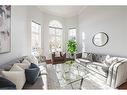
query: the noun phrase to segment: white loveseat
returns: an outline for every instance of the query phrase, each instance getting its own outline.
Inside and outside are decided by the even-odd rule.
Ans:
[[[111,63],[106,63],[105,60],[107,60],[107,56],[108,57],[109,57],[110,56],[105,55],[96,54],[92,53],[84,52],[84,54],[82,53],[76,54],[76,58],[75,60],[79,63],[83,65],[87,65],[86,66],[89,70],[89,71],[95,75],[101,76],[99,77],[109,86],[113,88],[116,88],[127,81],[127,60],[126,58],[116,57],[112,57],[108,58],[108,62],[109,61]]]

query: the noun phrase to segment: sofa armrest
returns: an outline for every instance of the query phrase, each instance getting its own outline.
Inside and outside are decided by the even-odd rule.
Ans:
[[[126,70],[127,66],[127,62],[119,62],[117,63],[113,63],[109,68],[107,81],[107,85],[108,85],[113,88],[116,88],[125,82],[126,82],[127,78],[127,68]]]
[[[115,88],[119,86],[125,82],[127,81],[127,62],[121,62],[116,64],[115,64],[113,68],[113,75],[112,80],[111,87]]]
[[[110,67],[109,66],[108,75],[106,82],[108,86],[111,86],[112,78],[113,72],[113,68],[116,63],[112,63]]]

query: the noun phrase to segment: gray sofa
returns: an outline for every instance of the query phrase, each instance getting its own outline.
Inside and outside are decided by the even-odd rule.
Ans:
[[[46,58],[43,56],[39,57],[38,56],[39,66],[41,72],[38,78],[35,83],[31,85],[26,83],[25,84],[23,88],[24,89],[47,89],[47,66],[45,60]],[[24,57],[18,58],[11,61],[5,64],[0,65],[0,70],[6,70],[6,71],[10,70],[14,63],[16,63],[23,64],[21,63],[24,59],[25,58],[27,57],[25,55]]]
[[[117,57],[113,57],[113,56],[110,58],[114,58],[114,59],[110,65],[106,65],[105,60],[107,55],[104,55],[92,53],[84,52],[85,53],[83,54],[84,53],[80,53],[76,54],[76,59],[74,60],[82,65],[84,65],[90,73],[97,77],[101,80],[103,81],[109,86],[113,88],[116,88],[122,84],[127,81],[127,59],[125,58]],[[85,58],[84,55],[84,54],[85,54]]]

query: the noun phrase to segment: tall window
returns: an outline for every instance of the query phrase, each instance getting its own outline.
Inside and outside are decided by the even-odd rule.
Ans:
[[[32,54],[36,56],[37,55],[39,54],[39,49],[41,49],[41,25],[33,21],[31,23],[31,44],[32,50]]]
[[[49,39],[49,42],[50,52],[62,51],[62,33],[63,29],[62,28],[62,24],[58,21],[54,20],[50,22],[49,25],[50,41]]]
[[[75,28],[70,28],[68,34],[68,39],[70,40],[71,39],[75,39],[76,41],[76,35],[77,29]]]

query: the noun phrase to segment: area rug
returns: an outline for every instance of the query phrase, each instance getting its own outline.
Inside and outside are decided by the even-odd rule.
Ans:
[[[55,70],[51,64],[50,64],[48,65],[47,66],[47,70],[48,74],[47,78],[48,84],[48,89],[57,90],[61,89],[62,90],[72,90],[72,85],[68,85],[64,87],[60,87],[59,81],[56,74]],[[98,79],[92,75],[90,74],[89,73],[88,77],[84,78],[82,88],[82,90],[100,90],[109,89],[113,89],[111,88],[110,87],[106,85]],[[78,87],[75,85],[78,85],[80,81],[78,81],[73,84],[73,88],[74,90],[78,90],[79,89],[74,87]]]

